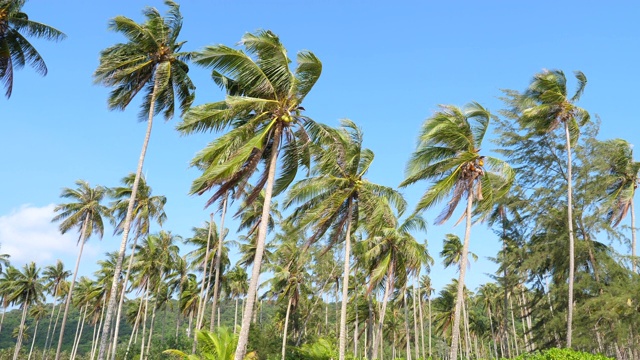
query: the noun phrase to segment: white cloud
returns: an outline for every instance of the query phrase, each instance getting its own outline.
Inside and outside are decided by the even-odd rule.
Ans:
[[[67,268],[73,267],[78,252],[77,239],[77,233],[70,232],[64,235],[60,234],[58,224],[50,222],[54,215],[54,203],[41,207],[29,205],[24,205],[17,209],[12,210],[10,214],[0,216],[0,253],[5,253],[11,255],[10,262],[17,267],[27,262],[34,261],[41,266],[54,263],[58,259],[64,260]],[[98,249],[89,243],[85,245],[84,251],[89,257],[97,255]]]

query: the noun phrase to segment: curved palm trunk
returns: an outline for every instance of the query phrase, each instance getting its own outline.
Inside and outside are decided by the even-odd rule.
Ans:
[[[421,293],[419,285],[418,287],[418,297],[417,295],[418,302],[418,306],[420,325],[421,347],[421,354],[423,359],[426,359],[425,345],[424,336],[424,325],[423,306],[421,298]],[[418,274],[417,280],[419,279],[419,275]],[[418,281],[416,282],[419,284]]]
[[[264,252],[270,208],[276,169],[279,143],[278,130],[276,132],[272,146],[272,151],[267,179],[263,208],[260,225],[258,229],[258,235],[251,278],[244,310],[240,333],[235,355],[235,360],[243,360],[246,354],[246,349],[248,342],[249,330],[251,321],[253,314],[255,301],[257,294],[258,280]]]
[[[125,354],[125,359],[127,358],[133,341],[134,337],[137,333],[141,316],[143,304],[144,302],[141,300],[132,331],[130,337],[127,348]]]
[[[569,240],[569,279],[568,302],[567,325],[567,333],[566,344],[567,348],[571,348],[572,340],[573,301],[574,276],[575,266],[573,221],[572,210],[572,161],[569,125],[567,121],[565,121],[566,148],[567,152],[567,210],[568,218]]]
[[[413,286],[412,289],[412,305],[413,311],[414,329],[414,333],[413,337],[414,343],[414,347],[415,359],[419,359],[420,357],[419,347],[418,340],[418,322],[417,318],[416,301],[415,286]]]
[[[38,326],[40,321],[38,320],[35,325],[34,334],[28,357],[28,360],[30,360],[33,352],[34,347],[37,334]]]
[[[84,314],[82,318],[81,325],[80,327],[74,343],[74,348],[72,352],[71,360],[73,360],[76,358],[79,345],[82,335],[86,319],[88,309],[88,305],[86,305],[85,308]]]
[[[154,83],[154,87],[151,95],[147,128],[140,155],[136,172],[123,227],[123,235],[119,250],[118,256],[114,270],[114,276],[109,297],[102,335],[98,355],[98,360],[104,360],[106,355],[109,339],[111,332],[111,324],[116,306],[117,289],[124,259],[125,252],[132,220],[134,203],[137,195],[139,183],[153,124],[154,108],[157,92],[159,85],[158,77],[154,73],[155,78]],[[117,342],[115,335],[113,341]],[[132,250],[132,257],[135,250]]]
[[[286,350],[287,335],[288,325],[289,320],[292,301],[292,297],[290,297],[288,301],[283,332],[283,337],[281,355],[281,360],[285,360]]]
[[[57,313],[52,332],[52,338],[49,344],[45,347],[44,352],[43,358],[46,360],[48,357],[48,351],[50,348],[52,344],[53,340],[53,336],[55,335],[59,320],[60,320],[60,316],[62,312],[62,307],[61,305],[58,309],[58,313]]]
[[[340,318],[339,353],[339,360],[344,360],[346,352],[346,339],[347,335],[346,326],[347,309],[350,268],[350,251],[351,247],[350,238],[352,224],[353,204],[350,198],[348,204],[347,225],[345,241],[345,247],[343,281],[342,297]]]
[[[460,270],[458,282],[455,308],[454,313],[454,321],[452,329],[452,340],[450,352],[450,360],[456,360],[457,358],[458,345],[460,333],[460,320],[462,304],[464,297],[464,282],[467,266],[471,227],[472,223],[471,222],[473,199],[473,190],[469,188],[466,212],[466,225],[464,242],[460,262]]]
[[[630,205],[631,219],[631,224],[632,244],[631,248],[632,254],[632,269],[635,274],[636,272],[637,265],[636,254],[636,237],[635,218],[634,201],[632,200]]]
[[[152,339],[156,315],[157,305],[157,300],[156,301],[155,299],[153,306],[151,319],[149,331],[148,339],[145,356],[144,358],[147,359],[149,356],[150,349],[152,344]],[[156,294],[156,299],[157,299],[157,295]],[[144,342],[144,337],[143,340]]]
[[[22,338],[23,338],[25,322],[28,309],[28,306],[26,302],[24,305],[23,303],[23,308],[20,326],[20,328],[14,351],[13,360],[17,360],[20,350],[22,343]]]
[[[142,333],[141,337],[140,354],[139,358],[144,360],[145,356],[145,342],[146,328],[147,318],[148,308],[149,288],[149,284],[147,283],[146,287],[144,305],[144,311],[142,317]]]
[[[406,358],[407,360],[411,360],[411,346],[410,348],[411,339],[409,327],[408,312],[408,310],[406,298],[406,287],[403,287],[403,296],[404,318],[405,336]]]
[[[227,196],[225,196],[222,206],[222,210],[220,226],[218,243],[218,247],[216,255],[215,264],[215,271],[214,291],[212,309],[210,323],[210,331],[213,332],[214,325],[215,321],[215,315],[218,304],[219,290],[219,285],[221,258],[223,248],[224,236],[224,222],[226,213],[227,205]]]
[[[488,315],[490,323],[491,333],[492,333],[493,345],[495,356],[496,360],[498,357],[498,353],[497,349],[496,338],[493,324],[491,308],[490,304],[487,304]]]
[[[86,230],[86,227],[89,220],[88,213],[84,221],[81,232],[79,242],[80,240],[80,247],[75,267],[74,272],[67,296],[62,322],[60,327],[60,331],[55,360],[60,360],[60,357],[64,334],[65,327],[69,309],[71,303],[72,295],[80,263],[84,245],[87,239],[83,236]]]
[[[127,270],[123,282],[122,290],[120,294],[116,316],[115,320],[113,342],[112,340],[111,359],[115,360],[115,356],[117,347],[119,330],[122,310],[123,305],[127,286],[129,278],[131,273],[132,265],[134,259],[133,255],[131,255],[127,266]],[[132,246],[132,253],[135,248],[137,243],[138,238],[137,235],[134,239]]]

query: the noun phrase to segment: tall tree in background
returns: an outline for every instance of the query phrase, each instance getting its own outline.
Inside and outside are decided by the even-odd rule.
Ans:
[[[501,160],[480,155],[480,149],[492,115],[478,103],[470,103],[463,109],[452,106],[442,106],[441,110],[425,121],[420,133],[418,146],[408,163],[406,172],[407,176],[400,186],[407,186],[422,180],[433,181],[418,203],[415,212],[420,212],[434,206],[450,195],[451,199],[437,218],[436,223],[441,224],[450,218],[461,199],[467,198],[467,206],[463,215],[466,219],[465,235],[462,252],[454,315],[450,353],[450,359],[457,359],[460,321],[472,220],[474,201],[478,211],[488,212],[492,203],[507,192],[514,178],[513,170]]]
[[[635,274],[637,270],[636,249],[636,234],[635,221],[634,200],[635,192],[639,182],[640,162],[634,161],[632,145],[626,141],[621,139],[616,139],[605,142],[603,152],[608,155],[608,165],[607,198],[608,220],[616,227],[626,216],[630,211],[631,217],[631,228],[632,240],[631,244],[632,266],[632,270]]]
[[[45,300],[44,293],[44,287],[39,274],[40,270],[33,261],[23,266],[23,272],[13,268],[15,276],[11,276],[12,282],[8,284],[10,291],[8,297],[9,303],[19,305],[22,311],[22,315],[20,323],[19,330],[13,357],[13,360],[17,360],[18,358],[23,339],[25,327],[25,322],[29,307]]]
[[[101,204],[107,192],[106,188],[102,186],[97,186],[93,189],[85,180],[77,180],[77,189],[65,188],[61,194],[61,198],[69,199],[73,202],[57,205],[54,209],[55,215],[52,221],[56,222],[60,222],[59,229],[63,235],[72,229],[77,228],[79,232],[78,244],[80,246],[76,263],[72,278],[67,295],[63,317],[61,325],[56,355],[56,360],[60,359],[60,354],[63,340],[65,327],[74,287],[83,251],[84,245],[89,238],[91,234],[95,234],[102,238],[104,234],[104,226],[103,217],[109,217],[110,212],[107,207]]]
[[[572,170],[572,143],[576,142],[582,125],[589,121],[590,116],[587,111],[575,105],[584,91],[587,81],[586,76],[580,71],[575,71],[575,76],[578,81],[578,86],[573,96],[569,97],[567,89],[567,80],[563,72],[559,70],[545,70],[535,75],[527,90],[516,98],[517,110],[520,116],[518,120],[521,128],[530,129],[533,135],[542,135],[547,134],[563,126],[566,140],[567,168],[566,174],[567,188],[567,223],[569,234],[569,279],[566,347],[570,348],[572,341],[573,297],[575,262],[575,251],[573,223],[572,185],[573,181]]]
[[[146,152],[152,128],[154,114],[162,113],[167,120],[173,116],[177,101],[181,110],[185,111],[193,101],[195,87],[188,76],[188,67],[186,63],[191,54],[180,50],[184,42],[179,42],[178,38],[182,25],[182,16],[178,6],[174,1],[166,0],[164,4],[170,8],[164,18],[157,9],[149,7],[144,9],[145,22],[140,24],[129,18],[122,16],[114,17],[109,24],[109,29],[123,34],[129,42],[117,44],[102,51],[100,55],[100,63],[94,74],[95,81],[106,86],[114,87],[109,97],[108,104],[110,109],[124,110],[138,93],[142,92],[144,96],[141,108],[140,118],[147,118],[147,128],[122,229],[123,234],[106,312],[98,356],[98,360],[104,360],[112,321],[116,306],[117,290],[132,219],[134,207]]]
[[[34,68],[39,75],[46,75],[48,71],[47,67],[43,59],[39,53],[25,37],[24,35],[56,41],[64,39],[67,36],[59,30],[45,24],[31,20],[26,13],[22,11],[22,7],[26,4],[26,0],[0,0],[0,82],[4,84],[6,98],[10,98],[13,89],[14,69],[18,69],[23,67],[27,64]]]
[[[259,178],[246,202],[252,203],[264,187],[265,191],[262,217],[258,230],[256,254],[235,359],[240,360],[245,357],[266,237],[271,198],[286,189],[294,179],[300,166],[308,167],[310,163],[308,145],[317,134],[317,127],[312,119],[302,114],[302,102],[320,76],[322,65],[314,54],[308,51],[300,52],[297,57],[298,66],[294,73],[289,68],[290,60],[284,47],[277,36],[269,31],[261,31],[254,34],[246,34],[241,41],[247,52],[233,49],[224,45],[208,46],[196,56],[195,61],[199,64],[213,69],[214,81],[225,88],[237,88],[223,101],[196,107],[185,118],[179,128],[184,134],[199,131],[220,131],[228,128],[232,129],[207,146],[194,160],[196,164],[208,164],[200,177],[194,181],[191,192],[201,194],[217,185],[217,190],[209,201],[209,205],[227,194],[229,190],[239,188],[236,193],[242,193],[242,188],[257,170],[260,163],[264,161],[264,171]],[[282,174],[276,179],[277,160],[282,151]]]
[[[53,298],[53,304],[50,317],[43,351],[46,352],[49,344],[49,339],[55,311],[57,304],[56,300],[60,298],[60,304],[62,300],[62,285],[71,274],[71,272],[64,269],[64,263],[58,259],[55,265],[50,265],[45,267],[43,273],[43,278],[46,282],[45,286],[48,290]]]
[[[362,147],[363,133],[351,120],[342,120],[342,127],[338,131],[326,130],[333,134],[328,142],[319,147],[312,176],[295,184],[289,193],[285,206],[301,204],[290,217],[301,228],[313,227],[313,234],[307,244],[312,244],[320,239],[327,230],[331,229],[330,246],[344,239],[345,243],[343,282],[340,323],[339,360],[344,360],[346,352],[346,326],[351,250],[351,235],[359,225],[360,212],[373,216],[385,209],[391,210],[389,206],[381,206],[383,200],[395,206],[399,214],[405,210],[406,203],[400,194],[391,188],[369,182],[364,178],[374,158],[373,151]],[[390,210],[385,218],[395,218]]]

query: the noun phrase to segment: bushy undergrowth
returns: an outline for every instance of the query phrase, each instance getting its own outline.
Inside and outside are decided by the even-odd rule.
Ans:
[[[615,359],[599,354],[594,354],[567,349],[552,348],[544,351],[530,354],[524,354],[517,357],[513,360],[604,360]]]

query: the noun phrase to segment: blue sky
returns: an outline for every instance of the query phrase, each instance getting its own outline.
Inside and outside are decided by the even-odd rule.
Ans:
[[[414,148],[419,126],[442,104],[462,105],[476,100],[496,113],[501,108],[500,89],[523,90],[533,75],[543,69],[582,70],[590,81],[579,104],[602,118],[601,139],[623,137],[632,143],[638,143],[638,120],[633,109],[638,97],[640,46],[639,4],[629,1],[606,3],[594,1],[396,1],[209,1],[182,0],[184,23],[181,39],[188,41],[183,50],[197,50],[208,44],[236,45],[244,33],[267,28],[278,34],[292,57],[301,49],[312,50],[323,62],[323,75],[305,101],[306,114],[318,121],[336,126],[342,117],[356,121],[365,132],[365,145],[377,154],[368,176],[370,181],[396,187],[403,179],[404,166]],[[34,259],[43,267],[60,258],[72,269],[76,255],[76,234],[58,235],[55,224],[49,224],[62,187],[73,187],[76,179],[115,187],[123,176],[135,169],[146,125],[137,121],[138,101],[123,112],[111,112],[106,108],[108,89],[92,83],[92,74],[98,64],[99,51],[125,39],[118,34],[107,32],[107,21],[118,14],[142,21],[141,10],[148,5],[166,11],[161,0],[126,0],[58,1],[30,0],[24,9],[32,19],[54,26],[67,33],[68,39],[58,43],[32,40],[49,67],[49,76],[42,78],[29,68],[16,72],[12,99],[0,98],[0,241],[3,251],[11,254],[17,266]],[[182,138],[174,129],[178,118],[166,122],[158,118],[154,126],[144,172],[155,193],[168,196],[166,229],[189,238],[191,227],[203,224],[211,210],[203,208],[205,199],[187,195],[190,183],[199,174],[188,166],[193,155],[215,137],[212,133]],[[468,285],[473,289],[496,269],[485,257],[495,255],[500,241],[480,223],[472,233],[471,250],[481,256],[468,273]],[[121,238],[112,236],[109,227],[103,240],[90,239],[80,271],[86,275],[94,271],[104,252],[116,250]],[[441,226],[432,225],[438,210],[424,214],[430,223],[428,233],[417,236],[428,239],[430,252],[437,259],[445,233],[463,234],[463,224],[453,229],[453,220]],[[196,104],[221,100],[223,96],[210,80],[208,71],[192,66],[190,74],[197,87]],[[438,265],[431,272],[435,287],[439,289],[457,274]],[[402,190],[412,208],[428,184],[422,184]],[[234,236],[235,224],[229,226]]]

